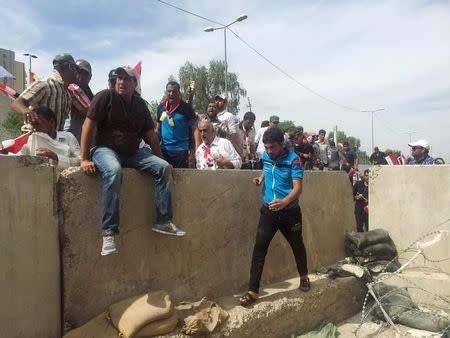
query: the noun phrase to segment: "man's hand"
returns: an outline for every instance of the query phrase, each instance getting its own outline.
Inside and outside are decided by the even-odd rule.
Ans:
[[[252,179],[253,183],[257,186],[260,186],[261,185],[263,181],[263,177],[259,176],[255,177]]]
[[[287,206],[285,201],[284,200],[280,200],[276,199],[277,200],[273,200],[269,205],[269,210],[274,211],[278,211],[283,209]]]
[[[220,155],[219,157],[214,159],[216,163],[219,167],[224,167],[226,162],[227,162],[224,158],[224,157]]]
[[[57,162],[58,161],[58,157],[56,153],[46,148],[38,148],[36,151],[36,156],[40,156],[49,158]]]
[[[95,173],[96,171],[95,165],[92,161],[88,160],[82,160],[80,164],[81,169],[88,175],[91,175]]]
[[[39,124],[40,123],[40,119],[38,114],[35,112],[31,110],[27,110],[24,115],[26,122],[34,126]]]

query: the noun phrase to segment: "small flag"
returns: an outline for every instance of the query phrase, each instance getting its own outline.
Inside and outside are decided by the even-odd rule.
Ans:
[[[85,93],[78,85],[74,84],[69,84],[68,89],[73,92],[84,108],[89,108],[90,104],[90,100],[89,99]]]
[[[134,68],[134,71],[139,75],[137,81],[137,85],[135,90],[141,95],[141,84],[140,80],[142,71],[142,61],[139,61]]]
[[[12,139],[5,140],[1,143],[3,148],[10,153],[18,153],[27,142],[29,137],[31,133],[27,133],[20,136],[15,139],[10,140]]]
[[[16,99],[19,95],[16,91],[5,84],[4,83],[0,83],[0,92],[1,92],[5,95],[11,98],[12,99]]]
[[[39,80],[39,79],[35,73],[31,71],[29,73],[29,83],[30,85],[34,82],[38,80]]]
[[[395,153],[393,153],[385,157],[386,160],[389,165],[400,165],[401,163],[399,161],[398,155]]]

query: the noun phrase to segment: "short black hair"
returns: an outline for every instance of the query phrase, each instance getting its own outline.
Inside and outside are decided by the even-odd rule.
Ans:
[[[324,129],[320,129],[318,133],[319,134],[324,133],[322,134],[326,134],[326,131]]]
[[[267,120],[265,120],[261,122],[261,128],[268,127],[269,125],[269,121]]]
[[[330,142],[329,140],[329,145],[333,147],[335,147],[336,146],[334,141],[332,139]]]
[[[366,175],[364,174],[369,174],[370,170],[371,169],[368,169],[364,170],[363,174]]]
[[[347,141],[343,143],[343,146],[349,146],[349,143]]]
[[[254,113],[249,111],[250,112],[246,112],[244,115],[243,120],[254,120],[252,121],[256,120],[256,115]]]
[[[57,120],[56,117],[56,115],[53,110],[45,106],[39,106],[33,110],[35,113],[49,121],[54,120],[56,125]]]
[[[166,85],[166,90],[169,85],[175,86],[178,90],[179,92],[180,90],[180,84],[178,82],[174,81],[169,81]]]
[[[282,130],[276,127],[272,128],[269,128],[264,132],[263,137],[263,142],[264,144],[269,143],[280,143],[280,144],[284,142],[284,134]]]

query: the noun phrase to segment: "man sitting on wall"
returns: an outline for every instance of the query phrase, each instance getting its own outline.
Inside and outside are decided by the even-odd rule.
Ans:
[[[418,141],[411,143],[408,144],[409,147],[411,147],[411,151],[412,157],[407,164],[412,165],[432,165],[434,164],[434,160],[429,154],[430,145],[429,144],[426,140],[418,140]]]
[[[155,178],[156,224],[152,226],[152,231],[177,236],[184,236],[185,232],[177,228],[172,222],[172,206],[170,176],[171,170],[170,166],[162,157],[159,141],[154,129],[155,125],[145,102],[142,98],[134,94],[137,83],[137,75],[131,67],[125,66],[117,68],[116,72],[117,76],[115,88],[104,90],[95,95],[83,125],[81,141],[81,168],[85,173],[90,175],[95,173],[97,169],[101,172],[103,179],[103,243],[101,255],[107,255],[117,252],[114,236],[119,233],[119,198],[122,174],[122,167],[134,168],[152,174]],[[91,143],[95,127],[97,129],[96,138],[96,146],[90,150]],[[151,146],[152,151],[147,147],[138,148],[142,139]]]
[[[24,155],[41,156],[46,157],[56,162],[59,169],[63,169],[72,166],[78,166],[80,163],[80,150],[78,142],[71,132],[60,131],[56,131],[56,125],[57,121],[55,113],[49,108],[44,106],[39,106],[33,110],[38,117],[32,125],[34,130],[32,134],[20,137],[24,144],[21,149],[17,152],[17,155]],[[13,141],[10,142],[4,141],[0,147],[0,153],[7,154],[12,147],[17,146]]]
[[[197,169],[239,169],[242,164],[241,158],[229,140],[222,138],[216,136],[214,128],[211,122],[207,120],[201,120],[198,127],[203,143],[197,148],[196,155]]]

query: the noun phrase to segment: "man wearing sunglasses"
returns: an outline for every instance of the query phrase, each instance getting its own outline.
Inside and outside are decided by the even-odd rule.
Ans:
[[[418,141],[411,143],[407,145],[411,147],[411,152],[412,158],[409,162],[408,164],[411,165],[432,165],[434,164],[434,160],[429,154],[430,145],[429,145],[428,141],[424,140],[418,140]]]

